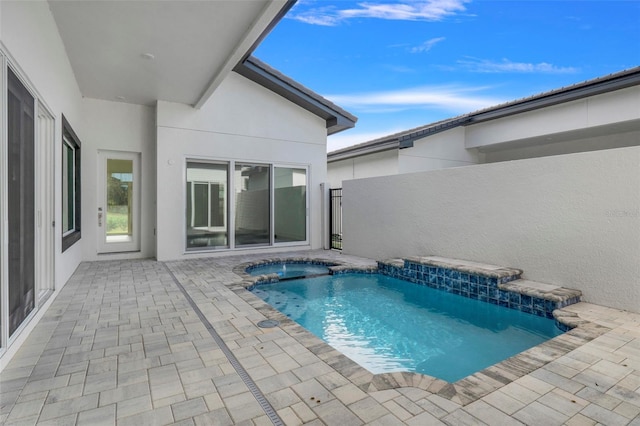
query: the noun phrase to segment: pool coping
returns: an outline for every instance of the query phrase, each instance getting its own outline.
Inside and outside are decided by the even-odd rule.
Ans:
[[[330,264],[332,272],[344,273],[348,271],[364,273],[374,273],[379,269],[375,266],[361,266],[331,259],[296,257],[284,258],[266,258],[262,260],[243,263],[235,266],[232,271],[240,277],[242,281],[227,284],[228,288],[268,319],[279,321],[280,329],[298,341],[314,354],[362,390],[370,392],[407,387],[413,387],[427,391],[464,406],[469,404],[538,369],[611,330],[612,329],[581,318],[575,313],[564,309],[557,309],[552,313],[556,321],[571,329],[558,336],[457,381],[452,383],[430,376],[412,372],[399,372],[374,374],[334,348],[294,321],[256,296],[249,289],[261,283],[272,283],[280,281],[277,274],[251,276],[245,270],[256,265],[283,262],[309,262]]]

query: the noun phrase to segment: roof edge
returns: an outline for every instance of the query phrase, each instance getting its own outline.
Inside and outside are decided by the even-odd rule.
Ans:
[[[272,0],[267,2],[260,15],[247,29],[243,37],[233,49],[224,62],[214,73],[210,80],[205,86],[193,105],[194,108],[199,109],[205,105],[222,82],[233,69],[237,61],[243,62],[256,48],[273,29],[293,6],[297,0]],[[262,21],[266,21],[263,28],[261,28]],[[273,18],[268,17],[273,13]]]
[[[357,145],[328,153],[327,156],[327,162],[330,163],[365,155],[398,149],[400,148],[400,144],[398,138],[392,139],[384,139],[379,141],[374,145]]]
[[[555,105],[569,102],[638,85],[640,85],[640,67],[636,67],[616,73],[553,90],[529,97],[517,100],[471,113],[469,124],[478,123]]]
[[[396,140],[398,149],[412,147],[414,141],[460,126],[466,126],[564,103],[640,85],[640,67],[633,67],[625,70],[557,89],[491,107],[433,123],[356,145],[328,153],[328,162],[379,152],[379,146],[382,141]]]
[[[236,66],[233,71],[266,88],[325,120],[328,136],[353,127],[358,118],[332,102],[276,70],[253,56],[249,56]]]

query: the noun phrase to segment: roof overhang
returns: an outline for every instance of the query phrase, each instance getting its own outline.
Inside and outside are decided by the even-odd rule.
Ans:
[[[370,144],[364,144],[352,146],[328,153],[327,156],[327,162],[330,163],[366,155],[399,149],[399,143],[398,138],[392,138],[375,141]]]
[[[338,106],[269,66],[256,58],[251,56],[237,64],[233,71],[266,88],[325,120],[328,136],[355,126],[357,118]]]
[[[50,0],[49,4],[82,94],[86,97],[146,105],[153,105],[158,99],[202,107],[230,71],[248,55],[294,4],[296,0],[257,0],[227,1],[213,0],[191,1],[170,0],[162,1],[137,0],[123,1],[99,0]]]

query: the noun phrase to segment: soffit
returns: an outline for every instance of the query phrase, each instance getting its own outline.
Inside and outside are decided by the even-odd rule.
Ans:
[[[293,3],[286,0],[214,0],[192,1],[171,0],[161,1],[81,1],[51,0],[49,4],[57,25],[82,94],[86,97],[146,105],[153,105],[157,99],[201,106],[233,67],[246,56]],[[144,58],[145,54],[152,54],[154,59]]]

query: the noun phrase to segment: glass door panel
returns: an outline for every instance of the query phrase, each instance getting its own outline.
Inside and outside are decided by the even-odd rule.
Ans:
[[[140,190],[138,170],[139,154],[135,153],[118,153],[100,152],[101,177],[100,182],[102,194],[98,208],[98,227],[100,231],[100,253],[135,251],[139,250],[139,228],[138,224],[139,210],[139,196]]]
[[[35,172],[34,163],[35,155],[34,146],[35,140],[34,99],[10,69],[8,75],[7,119],[8,131],[8,152],[7,171],[8,193],[7,205],[8,209],[8,259],[9,337],[14,333],[35,307]]]
[[[196,162],[188,161],[187,165],[186,212],[186,248],[193,250],[211,248],[225,248],[229,246],[228,236],[227,203],[228,171],[229,167],[227,163],[216,163]]]
[[[133,160],[107,158],[107,187],[106,236],[107,242],[130,242],[133,238],[133,222],[132,218],[133,208]]]
[[[266,165],[242,164],[236,162],[234,175],[235,195],[235,246],[269,245],[271,241],[270,232],[270,166]]]
[[[307,241],[307,176],[306,169],[294,168],[274,167],[274,237],[275,243],[302,242]]]

